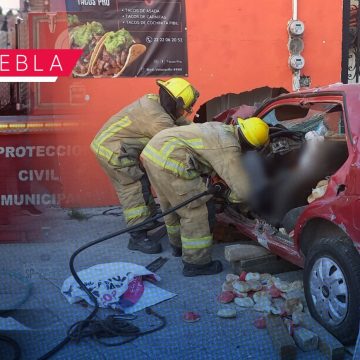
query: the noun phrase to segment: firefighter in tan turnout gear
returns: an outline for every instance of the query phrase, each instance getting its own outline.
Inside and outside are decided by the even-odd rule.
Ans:
[[[102,167],[111,180],[121,203],[125,219],[128,226],[136,225],[155,215],[156,211],[155,203],[150,190],[150,184],[146,174],[141,165],[139,158],[140,153],[151,138],[162,130],[180,125],[187,125],[191,123],[183,116],[186,112],[190,112],[199,95],[195,88],[188,82],[181,78],[172,78],[166,81],[158,80],[159,90],[159,95],[151,94],[145,95],[111,117],[104,125],[95,137],[91,144],[91,148]],[[150,241],[147,237],[147,231],[160,225],[157,221],[147,227],[131,233],[128,248],[146,253],[161,253],[161,245],[159,241]]]
[[[262,147],[269,139],[269,129],[267,124],[259,118],[250,118],[246,120],[238,119],[238,125],[227,125],[215,122],[200,124],[194,124],[184,127],[164,130],[151,139],[140,156],[151,183],[156,191],[163,212],[168,209],[197,194],[206,190],[206,185],[202,177],[217,174],[228,186],[230,190],[229,200],[233,202],[243,202],[247,200],[250,192],[250,186],[247,174],[242,165],[242,152]],[[212,238],[212,228],[214,224],[215,214],[209,195],[199,199],[165,217],[165,221],[170,242],[174,256],[182,256],[184,265],[183,272],[184,276],[209,275],[218,273],[222,271],[222,265],[220,261],[213,261],[211,256]]]

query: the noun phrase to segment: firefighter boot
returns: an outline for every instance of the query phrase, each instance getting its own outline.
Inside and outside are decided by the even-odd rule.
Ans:
[[[154,220],[149,223],[146,223],[148,224],[142,226],[138,226],[136,233],[139,233],[145,230],[146,231],[150,231],[162,226],[166,225],[165,224],[163,221],[155,220]]]
[[[184,262],[183,275],[187,277],[190,277],[202,275],[212,275],[220,273],[223,269],[222,264],[219,260],[215,260],[203,265],[200,265],[192,264]]]
[[[130,232],[130,237],[128,245],[128,249],[131,250],[139,251],[148,254],[154,254],[161,253],[162,251],[161,243],[158,241],[151,240],[147,238],[146,233],[146,231],[139,231],[135,232]]]
[[[155,220],[151,222],[145,226],[143,227],[148,231],[150,231],[157,228],[165,225],[165,223],[163,221]]]

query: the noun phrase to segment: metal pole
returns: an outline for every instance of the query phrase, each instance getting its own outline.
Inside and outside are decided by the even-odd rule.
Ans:
[[[292,20],[297,20],[298,18],[298,0],[292,0],[292,9],[293,11]]]
[[[360,82],[359,81],[360,61],[360,5],[358,1],[357,15],[357,19],[356,38],[356,50],[355,54],[356,56],[355,75],[356,83]]]
[[[19,36],[20,31],[19,30],[20,21],[22,21],[18,18],[16,19],[15,28],[15,49],[19,49],[20,45]],[[21,110],[20,95],[20,83],[16,83],[15,85],[16,97],[16,111],[20,111]]]
[[[350,39],[350,0],[343,0],[343,22],[342,35],[343,33],[342,40],[342,58],[341,79],[342,83],[347,84],[349,79],[349,61]]]

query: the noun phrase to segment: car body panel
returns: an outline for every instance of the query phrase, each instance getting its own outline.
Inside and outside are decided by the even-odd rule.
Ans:
[[[360,158],[359,138],[360,132],[360,84],[345,85],[341,84],[335,84],[330,86],[281,95],[264,103],[261,107],[254,111],[253,116],[262,117],[276,107],[287,104],[301,104],[321,102],[335,102],[342,104],[346,138],[349,156],[343,165],[330,177],[328,186],[324,196],[309,204],[297,220],[294,230],[288,235],[274,232],[274,228],[257,220],[252,220],[239,216],[235,217],[226,212],[217,215],[218,221],[235,226],[238,230],[251,238],[277,255],[299,266],[304,266],[304,255],[301,251],[301,245],[303,230],[310,221],[321,219],[335,224],[347,235],[351,238],[356,248],[360,252]],[[236,116],[241,112],[240,107],[221,113],[217,120],[229,122],[229,118]]]

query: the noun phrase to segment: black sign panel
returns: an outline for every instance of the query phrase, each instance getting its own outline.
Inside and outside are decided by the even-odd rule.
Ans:
[[[71,42],[71,47],[84,49],[83,55],[74,70],[74,75],[84,77],[122,77],[169,76],[178,75],[187,76],[188,72],[186,34],[185,0],[66,0]]]

